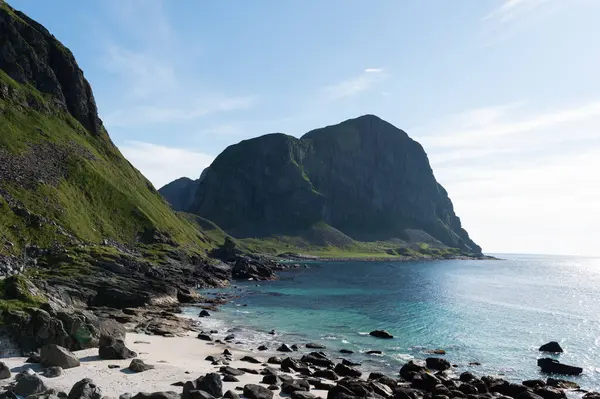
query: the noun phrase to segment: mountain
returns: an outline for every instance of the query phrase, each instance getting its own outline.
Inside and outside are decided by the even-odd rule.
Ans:
[[[314,235],[315,230],[334,232],[340,237],[354,241],[367,242],[382,241],[404,243],[425,242],[458,249],[467,253],[480,254],[482,249],[471,240],[454,211],[446,190],[436,181],[424,149],[403,131],[373,115],[366,115],[312,131],[299,139],[280,133],[270,134],[241,142],[224,150],[196,182],[188,181],[178,193],[173,183],[159,190],[176,209],[196,214],[213,221],[228,233],[237,238],[255,238]],[[191,191],[195,191],[194,200],[190,202]]]

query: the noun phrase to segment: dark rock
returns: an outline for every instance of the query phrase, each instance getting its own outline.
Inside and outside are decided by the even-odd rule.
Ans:
[[[183,399],[188,398],[191,391],[203,391],[209,394],[214,397],[220,398],[223,394],[223,386],[220,375],[216,373],[209,373],[204,376],[199,378],[192,382],[189,381],[184,384],[183,395]]]
[[[313,373],[314,378],[315,377],[324,378],[328,380],[335,381],[339,379],[339,376],[332,370],[318,370]]]
[[[598,392],[588,392],[583,395],[583,399],[600,399],[600,393]]]
[[[225,349],[223,352],[223,355],[228,356],[232,356],[232,354],[230,350],[229,349]]]
[[[320,352],[311,352],[310,354],[304,355],[301,359],[302,362],[313,365],[321,367],[330,368],[334,368],[334,363],[326,357],[326,355]]]
[[[271,335],[275,335],[276,334],[275,330],[272,330],[268,333]]]
[[[34,376],[37,374],[31,368],[27,368],[19,372],[15,377],[15,381],[19,381],[22,377],[29,376]]]
[[[245,398],[250,399],[273,399],[273,392],[259,385],[253,384],[246,384],[243,389],[243,394]]]
[[[41,361],[41,356],[39,353],[35,352],[31,352],[28,356],[29,356],[27,360],[26,359],[26,363],[40,363]]]
[[[268,350],[268,347],[266,345],[262,345],[258,347],[257,350],[262,351]]]
[[[371,372],[368,377],[367,380],[376,380],[385,376],[384,374],[377,372]]]
[[[515,398],[520,395],[520,394],[529,390],[527,386],[520,384],[511,383],[504,381],[498,384],[494,384],[490,386],[490,390],[492,393],[496,392],[509,397]]]
[[[460,374],[459,379],[462,382],[469,382],[475,379],[475,377],[472,373],[468,372],[464,372]]]
[[[230,334],[228,335],[223,339],[226,341],[231,341],[235,339],[235,335],[234,334]]]
[[[276,391],[280,389],[278,385],[272,384],[274,385],[269,385],[267,388],[272,391]]]
[[[393,390],[389,387],[386,385],[376,381],[370,381],[370,386],[375,394],[379,395],[385,398],[390,397],[393,395]]]
[[[44,392],[48,389],[42,380],[36,375],[24,375],[17,380],[17,383],[14,389],[14,393],[21,396],[25,397],[36,394]]]
[[[272,356],[274,357],[270,357],[267,361],[268,364],[276,364],[278,365],[282,363],[283,359],[280,358],[280,357]]]
[[[215,362],[219,360],[219,359],[214,356],[210,355],[205,358],[206,361]]]
[[[538,380],[527,380],[522,382],[523,385],[530,388],[538,388],[543,387],[547,384],[542,380]]]
[[[0,380],[7,379],[11,378],[12,375],[10,369],[4,362],[0,362]]]
[[[372,350],[365,352],[366,354],[373,355],[379,355],[383,354],[383,352],[379,350]]]
[[[240,399],[239,395],[233,391],[229,390],[223,395],[224,398],[229,399]]]
[[[308,391],[310,390],[310,386],[308,382],[304,380],[294,380],[290,382],[286,381],[282,383],[281,388],[282,393],[289,394],[290,394],[297,391]]]
[[[268,385],[277,384],[279,381],[279,379],[277,375],[265,375],[262,380],[261,382]]]
[[[361,366],[361,363],[353,362],[349,360],[343,358],[341,363],[344,365],[352,367]]]
[[[451,393],[450,397],[457,398],[466,398],[467,396],[468,395],[456,389],[450,389],[450,393]]]
[[[128,367],[128,369],[134,372],[141,372],[146,371],[152,369],[154,369],[154,367],[155,366],[144,363],[141,359],[133,359]]]
[[[543,399],[542,397],[530,391],[524,391],[515,398],[518,399]]]
[[[303,391],[295,391],[291,393],[291,399],[315,399],[316,397],[312,393]]]
[[[279,373],[276,369],[266,366],[260,373],[260,374],[265,375],[278,375]]]
[[[466,395],[476,395],[480,392],[479,391],[475,386],[469,383],[462,383],[457,389]]]
[[[351,350],[346,349],[342,349],[341,348],[340,353],[345,354],[352,354],[355,353]]]
[[[171,386],[182,387],[186,384],[182,381],[177,381],[179,382],[172,383]]]
[[[356,369],[349,366],[347,366],[341,363],[339,363],[335,366],[334,370],[339,376],[346,377],[352,377],[359,378],[362,374],[363,373]]]
[[[387,376],[383,376],[379,378],[378,377],[377,382],[378,382],[388,386],[389,387],[393,390],[397,387],[398,383],[399,382],[395,379],[391,377]]]
[[[73,386],[68,395],[68,399],[102,399],[102,392],[100,388],[90,379],[86,378],[78,382]]]
[[[258,364],[262,363],[262,362],[255,358],[250,356],[245,356],[241,358],[240,361],[242,361],[254,364]]]
[[[293,349],[289,346],[286,344],[282,344],[277,350],[277,351],[282,352],[293,352]]]
[[[128,359],[136,357],[137,355],[135,352],[127,348],[123,340],[107,336],[102,336],[99,341],[99,357],[102,359],[109,360]]]
[[[453,396],[452,395],[450,391],[446,386],[442,384],[439,384],[433,387],[432,393],[435,395],[441,395],[449,397]]]
[[[397,388],[394,392],[394,399],[416,399],[421,397],[417,394],[415,390],[408,388]]]
[[[578,375],[583,372],[583,368],[563,364],[554,359],[548,358],[542,358],[537,361],[538,366],[541,367],[542,372],[555,374],[572,375]]]
[[[308,366],[304,363],[298,360],[294,359],[288,357],[282,361],[281,366],[282,369],[289,369],[302,373],[308,371],[309,371]]]
[[[202,390],[192,390],[187,393],[186,399],[216,399],[214,396],[207,392]]]
[[[561,353],[564,351],[563,350],[559,344],[559,343],[555,341],[550,342],[543,345],[539,348],[539,351],[546,352]]]
[[[386,339],[392,339],[393,337],[390,333],[384,330],[374,330],[369,333],[369,335],[374,337]]]
[[[349,389],[339,384],[329,390],[327,395],[327,399],[350,399],[355,398],[355,396],[353,392]]]
[[[54,344],[50,344],[42,347],[41,352],[41,363],[45,366],[59,366],[63,368],[63,369],[67,369],[80,366],[80,362],[78,358],[71,352],[65,348]]]
[[[199,334],[198,334],[197,338],[204,341],[211,341],[213,340],[211,336],[207,334],[201,333]]]
[[[545,383],[549,386],[554,387],[562,389],[579,389],[580,387],[578,384],[572,381],[559,379],[550,378],[549,377]]]
[[[239,370],[243,371],[250,374],[258,375],[259,373],[259,371],[255,369],[240,367]]]
[[[434,357],[431,357],[426,359],[426,364],[427,368],[437,370],[446,370],[451,368],[451,364],[446,359]]]
[[[321,344],[315,343],[307,343],[305,346],[306,348],[311,349],[326,349],[326,346]]]
[[[402,378],[408,381],[412,380],[414,376],[423,372],[427,371],[427,368],[424,362],[417,360],[410,360],[408,363],[404,364],[400,370],[400,374]]]
[[[58,366],[51,366],[53,367],[49,367],[44,370],[44,376],[47,378],[55,378],[61,376],[63,371],[62,367]]]
[[[210,315],[210,314],[207,310],[203,310],[199,313],[199,317],[209,317]]]
[[[239,382],[239,380],[238,378],[234,376],[229,374],[225,374],[223,377],[223,381],[226,382]]]
[[[109,364],[108,367],[109,369],[113,369],[120,368],[120,366],[115,364]]]
[[[565,399],[568,397],[567,396],[564,391],[556,388],[550,387],[545,387],[541,388],[535,389],[535,393],[545,399]]]
[[[312,384],[315,390],[325,390],[327,391],[335,387],[336,386],[335,384],[324,381],[318,380],[317,378]]]
[[[235,376],[239,376],[245,374],[245,372],[239,369],[228,366],[224,366],[220,368],[220,371],[225,374]]]
[[[428,372],[423,372],[416,375],[412,378],[411,385],[413,388],[425,390],[431,392],[437,385],[441,384],[441,380],[432,374]]]
[[[299,350],[299,346],[297,344],[293,344],[292,346],[291,344],[291,348],[293,351],[297,351]]]

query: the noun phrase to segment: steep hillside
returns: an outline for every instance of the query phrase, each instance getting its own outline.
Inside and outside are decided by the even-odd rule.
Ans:
[[[416,244],[445,246],[476,254],[481,253],[481,248],[470,239],[454,212],[452,204],[444,188],[436,181],[423,148],[403,131],[373,115],[366,115],[361,117],[309,132],[300,139],[282,134],[271,134],[245,141],[229,147],[219,155],[198,181],[195,199],[189,206],[180,209],[211,219],[233,237],[248,239],[253,238],[269,239],[302,235],[316,230],[335,234],[333,241],[340,240],[351,246],[359,242],[396,242],[400,248]],[[171,191],[165,194],[170,201],[179,205],[181,197]],[[181,191],[180,196],[189,196],[189,191]]]
[[[176,216],[152,186],[120,153],[111,141],[98,115],[92,91],[71,53],[43,27],[23,14],[10,8],[6,3],[0,2],[0,207],[0,254],[20,254],[26,245],[47,248],[56,245],[73,245],[84,242],[100,243],[106,240],[114,240],[123,244],[162,243],[189,245],[202,245],[201,238],[192,225]]]

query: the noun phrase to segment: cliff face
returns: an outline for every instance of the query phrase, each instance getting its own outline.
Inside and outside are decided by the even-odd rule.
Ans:
[[[480,253],[481,249],[469,237],[454,212],[452,204],[444,188],[437,183],[422,146],[401,130],[373,115],[366,115],[361,117],[309,132],[300,139],[280,134],[272,134],[245,141],[227,148],[204,173],[203,179],[199,180],[195,201],[185,210],[212,220],[233,236],[242,238],[294,234],[322,221],[356,240],[363,241],[389,240],[394,238],[409,239],[410,231],[421,230],[450,247],[456,247],[468,252]]]

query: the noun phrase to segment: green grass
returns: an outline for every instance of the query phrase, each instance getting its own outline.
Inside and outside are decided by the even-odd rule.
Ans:
[[[27,279],[22,276],[14,276],[1,280],[0,281],[0,313],[7,311],[20,310],[25,310],[31,308],[39,307],[46,302],[43,297],[32,293],[29,290],[29,285]]]

